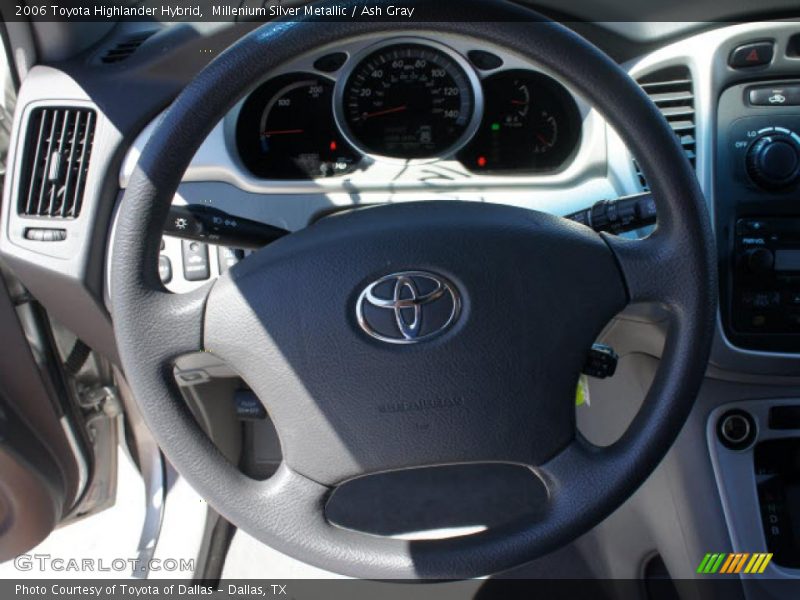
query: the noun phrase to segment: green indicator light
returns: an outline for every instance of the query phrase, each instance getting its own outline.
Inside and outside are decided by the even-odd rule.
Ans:
[[[500,124],[498,123],[493,123],[491,126],[491,130],[494,131],[499,131],[500,129]]]

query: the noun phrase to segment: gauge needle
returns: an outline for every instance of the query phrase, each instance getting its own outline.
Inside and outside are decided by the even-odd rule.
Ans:
[[[305,131],[302,129],[286,129],[284,130],[271,130],[262,132],[262,135],[266,136],[286,134],[300,134]]]
[[[543,135],[539,133],[534,133],[537,138],[542,144],[549,145],[550,141]]]
[[[387,114],[399,112],[403,111],[407,109],[407,105],[403,105],[401,106],[395,107],[374,112],[370,113],[362,113],[362,119],[365,120],[372,117],[379,116]]]
[[[527,105],[528,103],[529,102],[516,100],[511,100],[511,104],[516,105]]]

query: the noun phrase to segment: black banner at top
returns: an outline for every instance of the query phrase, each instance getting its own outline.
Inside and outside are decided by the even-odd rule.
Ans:
[[[354,20],[395,21],[414,23],[445,21],[471,21],[477,18],[458,9],[459,1],[427,0],[0,0],[0,12],[4,21],[61,21],[90,22],[145,21],[220,22],[289,20],[346,21]],[[527,6],[551,18],[564,21],[601,22],[693,22],[701,21],[733,22],[757,19],[800,19],[800,8],[795,0],[760,0],[755,8],[752,0],[611,0],[603,2],[592,0],[517,0],[516,4]],[[531,11],[529,19],[536,20],[537,15]],[[525,14],[520,14],[519,19],[526,19]]]

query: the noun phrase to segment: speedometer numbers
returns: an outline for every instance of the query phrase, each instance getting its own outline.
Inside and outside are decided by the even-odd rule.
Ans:
[[[580,120],[577,107],[572,97],[564,87],[546,75],[526,70],[510,70],[493,75],[483,82],[485,103],[483,118],[478,132],[466,148],[457,156],[469,170],[489,172],[551,172],[560,169],[575,151],[580,135]]]
[[[423,159],[443,156],[453,152],[464,143],[475,128],[477,86],[457,60],[443,51],[427,45],[406,43],[386,46],[373,52],[358,62],[348,76],[337,99],[337,116],[340,125],[354,146],[366,153],[400,159]]]

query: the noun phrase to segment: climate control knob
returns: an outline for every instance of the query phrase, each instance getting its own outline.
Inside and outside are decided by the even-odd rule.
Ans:
[[[747,152],[746,162],[748,174],[755,183],[764,189],[773,190],[786,188],[797,182],[800,171],[800,139],[797,135],[787,131],[787,133],[769,133],[760,137],[753,142]]]

